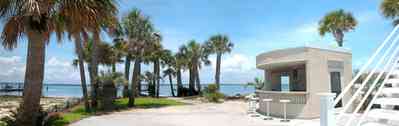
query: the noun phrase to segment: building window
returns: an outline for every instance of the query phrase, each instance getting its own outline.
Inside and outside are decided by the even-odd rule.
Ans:
[[[289,89],[290,86],[289,83],[290,85],[290,78],[288,74],[286,73],[282,73],[280,77],[281,85],[281,91],[290,91],[290,87]]]

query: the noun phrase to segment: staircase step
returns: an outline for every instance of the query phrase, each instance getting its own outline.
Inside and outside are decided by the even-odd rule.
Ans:
[[[372,111],[371,109],[367,115],[367,117],[371,118],[380,119],[384,119],[396,121],[399,121],[399,111],[392,110],[380,109],[372,109]]]
[[[387,105],[399,105],[399,98],[391,98],[385,97],[383,98],[377,98],[374,104]]]
[[[382,91],[382,93],[391,97],[394,96],[398,96],[399,92],[399,88],[395,87],[391,87],[393,88],[384,88]]]

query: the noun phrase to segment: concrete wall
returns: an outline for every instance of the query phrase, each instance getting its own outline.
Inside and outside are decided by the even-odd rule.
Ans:
[[[261,54],[257,56],[257,68],[266,70],[276,68],[284,68],[284,66],[290,66],[290,64],[298,64],[298,62],[305,62],[305,66],[306,76],[306,91],[308,94],[306,97],[306,102],[302,105],[294,105],[296,104],[288,105],[295,109],[290,111],[295,113],[293,113],[294,117],[301,118],[315,118],[319,117],[320,109],[320,99],[317,93],[326,92],[331,92],[330,81],[330,72],[336,71],[341,73],[341,88],[344,89],[348,83],[352,80],[352,60],[351,62],[352,56],[350,52],[323,49],[306,47],[302,47],[298,48],[295,48],[279,50]],[[339,62],[342,63],[342,67],[337,68],[329,66],[329,61]],[[343,98],[343,105],[348,101],[350,93]],[[278,110],[280,105],[277,102],[272,109]],[[277,82],[272,75],[272,83]],[[265,78],[270,77],[270,75],[266,75]]]

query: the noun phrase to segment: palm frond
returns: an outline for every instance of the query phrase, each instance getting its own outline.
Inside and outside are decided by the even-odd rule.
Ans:
[[[24,33],[24,29],[23,24],[21,18],[23,17],[16,16],[12,18],[11,18],[5,23],[1,37],[2,41],[2,45],[7,49],[12,50],[12,49],[17,47],[17,41]]]

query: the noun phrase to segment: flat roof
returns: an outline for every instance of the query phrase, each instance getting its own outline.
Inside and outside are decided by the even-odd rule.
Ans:
[[[273,50],[259,54],[258,56],[262,55],[266,55],[272,53],[274,53],[282,51],[300,50],[306,51],[304,50],[308,49],[315,49],[325,51],[327,51],[339,53],[343,53],[352,54],[351,50],[347,48],[343,47],[339,47],[325,46],[308,45],[304,45],[306,46],[294,47],[289,48],[277,49]]]

